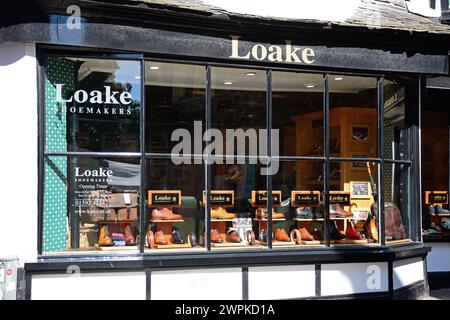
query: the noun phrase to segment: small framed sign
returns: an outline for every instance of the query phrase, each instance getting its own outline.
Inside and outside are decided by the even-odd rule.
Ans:
[[[425,191],[425,203],[429,205],[432,204],[448,204],[448,192],[446,191]]]
[[[370,182],[366,181],[350,181],[350,188],[351,196],[352,198],[365,199],[370,199],[372,190],[371,189]]]
[[[234,206],[234,191],[232,190],[211,190],[210,193],[210,202],[211,206],[215,206],[230,207]],[[206,191],[203,191],[203,206],[205,206],[206,202]]]
[[[291,194],[291,207],[310,206],[315,206],[320,204],[320,191],[292,191]]]
[[[329,203],[332,204],[339,204],[343,206],[349,206],[351,203],[351,196],[350,192],[346,191],[330,191],[329,198]]]
[[[252,191],[252,205],[255,206],[267,206],[267,202],[268,198],[267,195],[267,191],[254,191],[256,190]],[[272,204],[273,206],[277,206],[281,205],[281,199],[282,195],[281,191],[272,191]]]
[[[181,206],[181,190],[148,190],[148,203],[149,207],[156,207],[160,206],[171,207],[177,207]]]
[[[352,137],[352,141],[356,142],[367,143],[369,142],[369,127],[367,126],[353,126],[351,130]]]

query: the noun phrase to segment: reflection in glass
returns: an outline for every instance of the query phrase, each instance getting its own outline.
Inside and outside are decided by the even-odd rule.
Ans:
[[[137,249],[138,242],[139,212],[140,197],[139,193],[140,177],[140,169],[139,160],[117,158],[110,158],[106,159],[83,157],[45,157],[45,164],[43,248],[44,253],[70,250],[85,251],[102,251],[107,252],[119,250],[133,251]]]
[[[391,164],[385,163],[384,168],[384,179],[383,183],[384,191],[384,203],[385,235],[387,243],[393,243],[397,240],[410,239],[411,235],[411,226],[412,222],[411,209],[411,196],[409,191],[410,183],[410,166],[403,164]]]
[[[161,204],[154,202],[147,198],[149,204],[148,213],[145,219],[146,231],[146,252],[169,252],[172,250],[191,250],[195,248],[199,248],[201,243],[201,235],[204,231],[204,212],[201,204],[204,187],[204,165],[174,165],[171,160],[163,159],[151,159],[147,161],[148,166],[147,183],[147,192],[152,192],[157,195],[164,196],[166,192],[170,191],[170,198],[178,191],[181,195],[180,202],[166,201]]]
[[[330,97],[330,137],[329,141],[330,145],[330,155],[334,157],[377,157],[377,78],[347,76],[343,75],[330,75],[329,79]]]
[[[323,123],[323,76],[319,74],[312,74],[281,72],[273,72],[272,77],[272,100],[273,110],[272,114],[273,122],[273,129],[280,129],[280,155],[285,156],[323,156],[324,151],[323,140],[323,134],[324,130]]]
[[[202,149],[201,136],[204,130],[205,108],[205,67],[202,66],[146,61],[145,66],[145,70],[146,78],[145,82],[146,110],[146,136],[147,142],[146,151],[156,153],[170,153],[175,145],[179,141],[171,141],[172,134],[176,130],[187,130],[191,136],[191,153],[202,154]],[[195,123],[199,132],[195,132]],[[198,145],[201,148],[194,148]],[[198,133],[200,137],[196,136]]]
[[[406,160],[410,159],[409,151],[406,142],[408,132],[405,121],[405,106],[406,102],[405,97],[405,87],[400,82],[385,80],[384,83],[384,153],[383,157],[387,159]]]
[[[140,87],[140,62],[132,61],[89,59],[57,57],[46,57],[45,64],[46,151],[53,152],[79,151],[106,152],[139,152],[139,121],[141,88]]]

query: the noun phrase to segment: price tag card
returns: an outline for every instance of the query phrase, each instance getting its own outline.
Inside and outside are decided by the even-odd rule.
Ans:
[[[351,203],[351,197],[350,192],[346,191],[330,191],[329,198],[330,205],[331,204],[339,204],[343,206],[349,206]]]
[[[425,203],[428,204],[448,204],[448,192],[446,191],[425,191]]]
[[[181,206],[181,191],[179,190],[149,190],[148,193],[148,199],[149,207],[156,207],[160,206],[171,207],[177,207]]]
[[[231,207],[234,206],[234,191],[232,190],[211,190],[210,193],[210,205],[213,206]],[[203,191],[203,206],[205,206],[206,202],[206,191]]]
[[[292,191],[291,194],[291,207],[310,206],[315,206],[320,204],[320,191]]]
[[[266,207],[267,205],[268,196],[267,195],[267,191],[259,191],[256,190],[252,191],[252,205],[255,206],[262,206]],[[282,192],[277,190],[278,191],[273,190],[275,191],[272,191],[272,205],[275,206],[280,206],[281,202]]]

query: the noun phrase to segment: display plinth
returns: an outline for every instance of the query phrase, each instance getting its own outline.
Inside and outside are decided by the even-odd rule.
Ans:
[[[151,223],[180,223],[185,221],[182,219],[180,220],[150,220]]]
[[[301,245],[322,245],[323,243],[322,241],[316,240],[306,241],[302,240],[300,241]]]
[[[100,246],[97,244],[96,243],[95,248],[102,251],[119,251],[134,250],[138,250],[138,246]]]
[[[187,248],[191,248],[192,246],[191,244],[187,243],[183,244],[171,244],[163,245],[155,244],[154,248],[159,249],[170,249]]]
[[[224,247],[242,247],[249,246],[244,242],[237,243],[231,242],[227,242],[225,241],[221,243],[211,243],[211,247],[215,247],[219,248]]]
[[[368,240],[366,239],[344,239],[342,240],[335,240],[331,243],[340,244],[368,244]]]

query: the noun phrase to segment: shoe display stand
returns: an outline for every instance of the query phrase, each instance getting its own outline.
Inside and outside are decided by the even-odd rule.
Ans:
[[[229,232],[233,222],[236,221],[236,218],[211,218],[211,230],[216,230],[219,232],[222,242],[217,242],[211,241],[211,247],[216,248],[241,247],[245,247],[251,245],[244,239],[240,242],[227,242],[227,232]],[[210,190],[210,201],[211,213],[214,211],[224,211],[225,214],[230,214],[225,210],[228,208],[234,207],[234,190]],[[206,203],[206,193],[204,193],[203,200],[204,207]]]
[[[359,158],[372,158],[376,156],[376,147],[377,143],[376,128],[376,108],[347,107],[334,107],[330,109],[329,122],[330,157]],[[339,190],[343,193],[350,193],[352,198],[351,204],[342,205],[343,211],[357,210],[370,212],[370,206],[374,201],[371,194],[369,173],[366,162],[334,162],[330,163],[329,180],[331,190]],[[317,156],[323,156],[323,111],[306,113],[292,117],[296,125],[296,141],[304,142],[296,144],[296,154],[304,156],[312,155]],[[323,176],[323,166],[321,162],[307,161],[299,161],[296,165],[296,186],[301,190],[322,190],[324,185]],[[349,220],[353,220],[353,217],[341,217],[329,218],[338,222],[339,229],[345,232]],[[362,240],[335,240],[342,243],[363,244]],[[308,223],[301,220],[296,220],[300,223]],[[365,195],[363,191],[368,191]]]
[[[312,212],[316,212],[320,205],[320,199],[321,195],[320,191],[291,191],[291,206],[294,208],[302,207],[307,208]],[[325,220],[322,218],[293,218],[293,220],[297,222],[297,228],[296,230],[300,232],[300,228],[305,228],[308,230],[311,223],[316,222],[322,222]],[[317,240],[305,240],[301,239],[296,239],[295,242],[302,245],[319,245],[323,244],[323,241]],[[291,233],[291,238],[294,238],[294,229]]]
[[[134,250],[138,250],[138,246],[137,245],[129,246],[122,246],[106,245],[102,246],[97,243],[94,245],[95,249],[102,251],[121,251]],[[134,222],[136,221],[134,220],[106,220],[102,221],[97,221],[99,231],[103,226],[107,225],[106,226],[110,225],[119,226],[120,228],[124,228]],[[136,243],[138,243],[137,240]]]
[[[184,223],[183,219],[170,220],[158,219],[150,219],[150,222],[156,226],[156,232],[162,231],[167,244],[157,244],[152,241],[150,243],[146,243],[146,247],[150,249],[172,249],[191,248],[192,246],[191,241],[189,241],[189,236],[185,243],[181,244],[177,244],[172,242],[173,223]],[[181,207],[181,190],[149,190],[148,195],[150,212],[154,209],[160,210],[164,208],[172,210],[175,208]]]
[[[448,205],[448,191],[425,191],[425,195],[424,202],[428,209],[423,212],[427,212],[427,216],[425,216],[428,221],[426,222],[431,226],[424,232],[423,230],[422,232],[424,239],[429,240],[439,240],[446,239],[450,234],[450,230],[446,229],[443,223],[443,218],[447,219],[450,217],[450,213],[448,210],[444,209],[444,205]]]
[[[252,194],[251,200],[252,206],[255,210],[255,216],[254,221],[257,221],[260,233],[263,230],[267,230],[268,224],[268,219],[262,215],[258,217],[256,212],[259,210],[264,210],[267,206],[267,192],[254,190]],[[280,206],[282,197],[282,192],[278,190],[272,190],[272,213],[276,213],[276,208]],[[272,247],[294,246],[295,242],[291,239],[288,241],[278,241],[272,236]],[[256,240],[256,244],[263,246],[267,246],[269,244],[267,242],[260,239]],[[273,218],[272,221],[275,222],[281,222],[286,221],[286,218]]]

